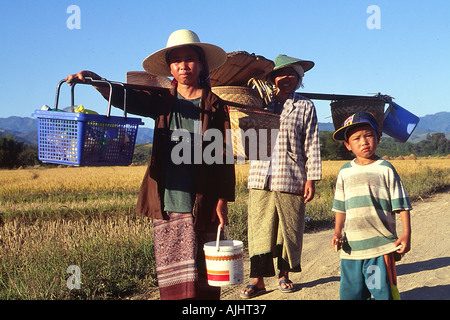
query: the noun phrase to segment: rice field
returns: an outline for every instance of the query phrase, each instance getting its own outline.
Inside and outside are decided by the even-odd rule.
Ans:
[[[58,168],[50,169],[34,168],[18,170],[0,170],[0,299],[119,299],[156,290],[151,223],[148,218],[135,213],[134,209],[140,184],[146,168],[142,166],[108,167]],[[450,185],[450,159],[434,158],[414,160],[391,160],[402,178],[409,195],[414,202]],[[334,184],[339,168],[346,161],[323,161],[323,180],[317,184],[315,198],[307,207],[307,230],[312,231],[316,228],[329,227],[333,219],[330,209],[333,196]],[[247,190],[246,183],[249,165],[236,165],[237,200],[230,204],[230,237],[246,241]],[[69,266],[78,266],[80,271],[80,289],[75,289],[69,283],[74,275],[67,271]]]

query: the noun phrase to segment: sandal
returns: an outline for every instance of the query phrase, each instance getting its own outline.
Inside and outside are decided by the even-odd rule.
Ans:
[[[286,285],[294,283],[291,280],[287,279],[282,279],[284,280],[280,280],[279,283],[278,287],[281,292],[285,293],[289,293],[295,291],[295,286],[283,288],[281,285],[284,283]]]
[[[248,299],[253,298],[266,292],[266,288],[259,288],[255,285],[247,285],[245,288],[245,293],[240,292],[240,297],[244,299]],[[254,290],[250,293],[248,293],[249,289]]]

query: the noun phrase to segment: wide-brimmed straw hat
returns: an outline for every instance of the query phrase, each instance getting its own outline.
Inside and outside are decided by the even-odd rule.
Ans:
[[[170,69],[166,59],[166,54],[172,50],[185,46],[194,45],[203,49],[210,70],[214,70],[224,64],[227,58],[226,52],[218,46],[207,43],[202,43],[196,33],[189,30],[183,29],[175,31],[169,36],[166,47],[157,51],[145,58],[142,64],[144,69],[151,74],[161,76],[171,76]]]

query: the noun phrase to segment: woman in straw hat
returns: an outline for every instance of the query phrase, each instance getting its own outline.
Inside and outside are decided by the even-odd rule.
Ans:
[[[315,191],[315,181],[321,179],[321,162],[317,119],[313,103],[295,92],[301,85],[304,73],[314,66],[313,62],[290,57],[280,54],[275,60],[274,70],[268,75],[269,79],[276,87],[273,102],[268,106],[268,110],[280,115],[280,127],[270,161],[251,161],[248,182],[249,193],[248,208],[248,233],[251,283],[241,290],[241,298],[250,298],[265,292],[264,277],[275,276],[273,258],[277,257],[278,277],[278,286],[281,292],[292,292],[296,289],[294,284],[289,278],[289,272],[301,272],[301,255],[305,215],[305,204],[313,199]]]
[[[187,30],[177,30],[170,35],[166,47],[148,56],[143,62],[144,69],[152,75],[173,77],[173,87],[169,90],[127,90],[127,112],[153,118],[155,122],[153,148],[150,161],[140,189],[136,210],[152,219],[153,223],[156,270],[161,299],[186,299],[190,298],[213,299],[220,299],[220,288],[211,287],[207,285],[203,246],[205,242],[215,240],[219,222],[222,227],[227,223],[227,201],[234,201],[234,189],[235,185],[234,164],[226,164],[225,130],[230,128],[228,111],[224,102],[211,92],[209,82],[209,70],[217,68],[226,61],[227,56],[224,50],[212,44],[202,43],[194,32]],[[188,150],[194,150],[195,135],[203,136],[207,129],[219,129],[224,139],[222,155],[225,160],[209,164],[192,158],[180,163],[179,154],[171,152],[183,144],[188,145]],[[101,78],[94,73],[87,70],[67,77],[66,81],[70,83],[75,78],[85,82],[85,77]],[[123,91],[113,88],[113,105],[122,109]],[[106,98],[109,94],[109,89],[100,87],[98,89]],[[200,139],[202,151],[209,145]],[[180,133],[189,132],[188,136]]]

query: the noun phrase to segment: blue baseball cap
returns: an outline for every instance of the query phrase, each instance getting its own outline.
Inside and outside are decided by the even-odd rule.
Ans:
[[[374,129],[377,135],[379,135],[379,131],[376,119],[368,112],[363,111],[359,111],[347,118],[339,129],[334,132],[333,137],[335,141],[347,141],[347,130],[354,127],[368,124]]]

